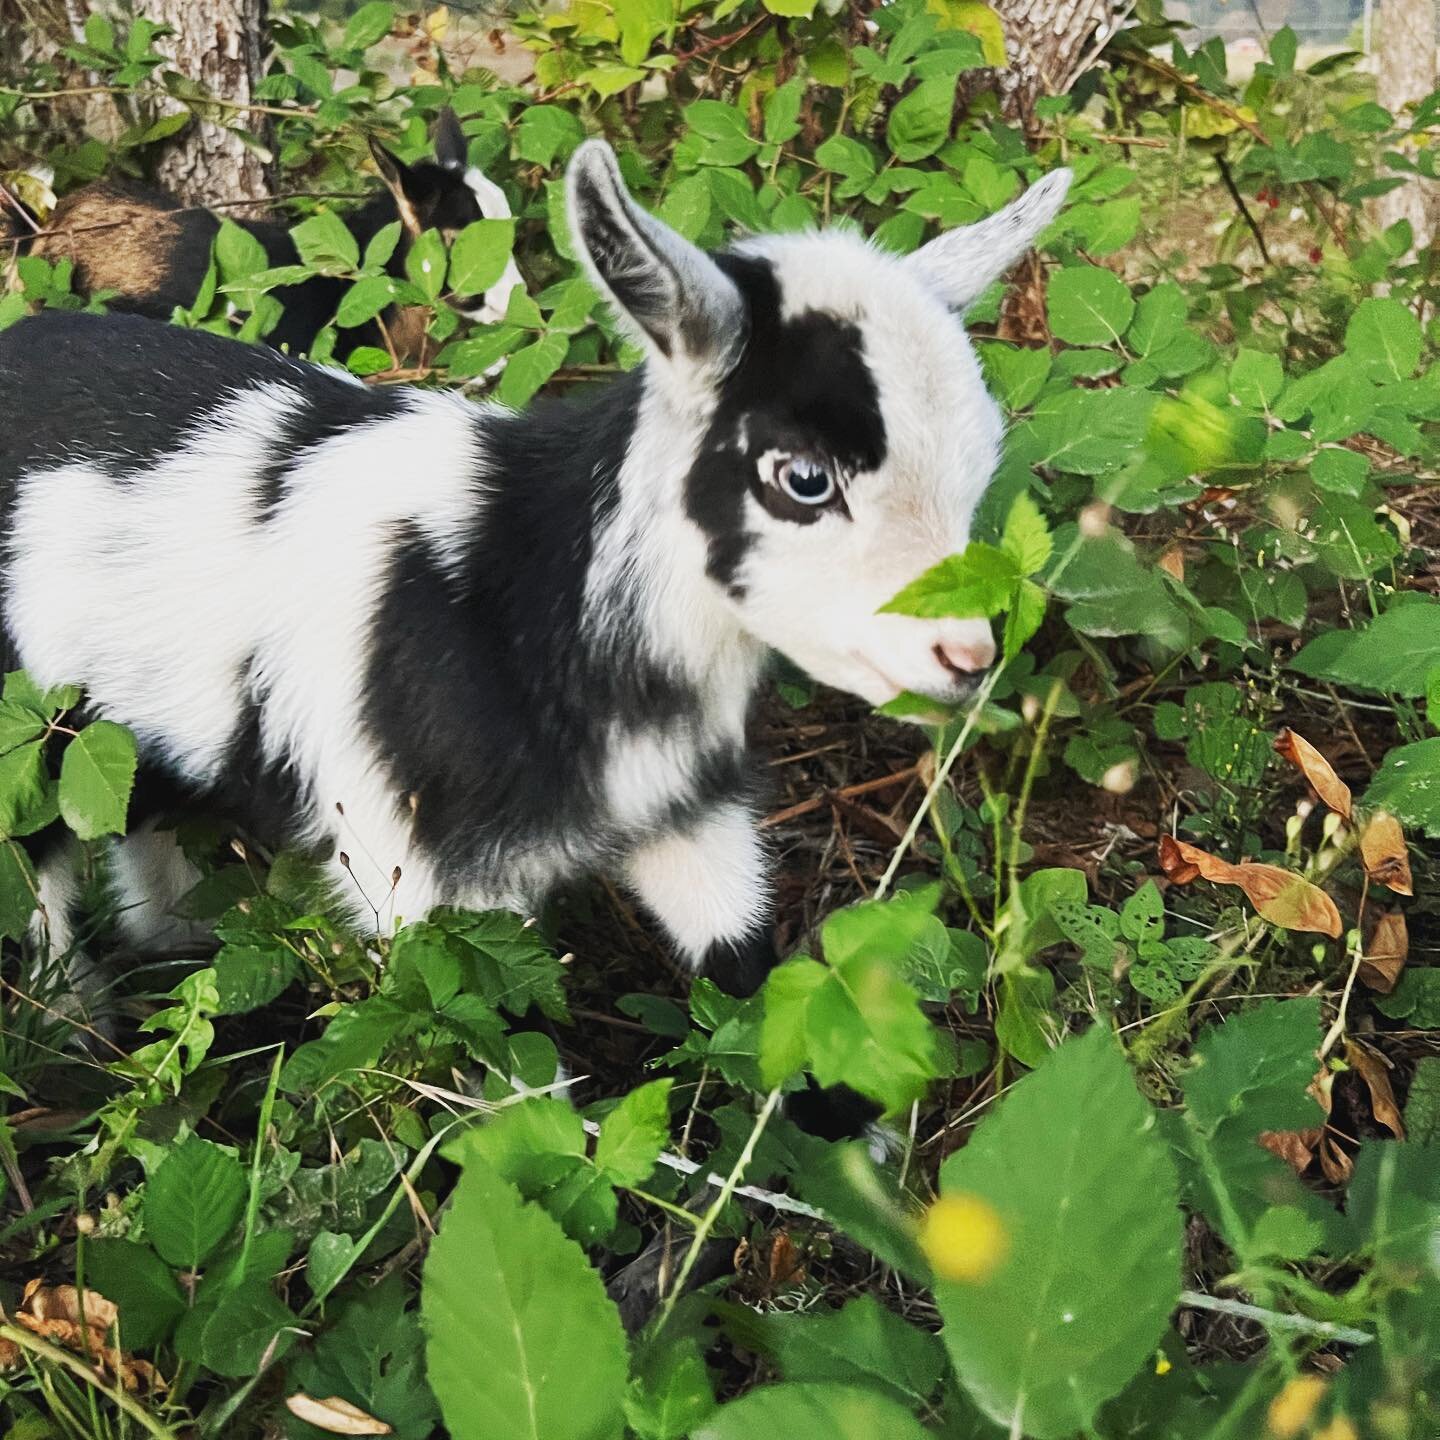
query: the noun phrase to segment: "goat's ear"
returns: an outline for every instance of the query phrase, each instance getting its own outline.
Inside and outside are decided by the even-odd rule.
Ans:
[[[382,180],[396,202],[398,215],[406,229],[413,235],[418,235],[422,229],[414,196],[413,173],[410,167],[378,141],[371,137],[369,148]]]
[[[457,115],[451,107],[447,106],[439,112],[434,130],[434,145],[437,163],[444,169],[454,171],[464,171],[468,161],[468,147]]]
[[[747,306],[735,285],[706,253],[639,207],[627,191],[610,146],[594,139],[578,147],[567,173],[567,197],[571,230],[590,273],[642,339],[667,359],[696,363],[710,370],[728,371],[746,341]]]
[[[1003,209],[979,223],[944,233],[914,252],[905,263],[931,285],[952,309],[963,310],[1019,260],[1058,213],[1073,177],[1069,169],[1056,169]]]

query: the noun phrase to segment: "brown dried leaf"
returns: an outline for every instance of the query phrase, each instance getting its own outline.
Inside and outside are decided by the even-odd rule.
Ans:
[[[18,1345],[8,1339],[0,1338],[0,1373],[15,1367],[21,1362],[23,1352]]]
[[[1360,848],[1364,868],[1371,879],[1397,893],[1408,896],[1414,894],[1409,858],[1402,829],[1395,817],[1381,810],[1370,816],[1361,833]]]
[[[804,1283],[806,1279],[802,1256],[787,1231],[779,1231],[772,1241],[768,1264],[770,1287],[777,1290]]]
[[[26,1284],[15,1322],[38,1336],[89,1358],[103,1373],[117,1378],[127,1391],[163,1392],[168,1384],[149,1362],[135,1358],[106,1343],[107,1333],[117,1318],[117,1307],[100,1293],[87,1288],[84,1294],[85,1325],[80,1322],[80,1295],[75,1286],[65,1285],[50,1287],[37,1277]]]
[[[394,1432],[392,1426],[371,1416],[341,1397],[333,1396],[320,1401],[303,1392],[298,1392],[286,1399],[286,1408],[299,1419],[327,1433],[352,1436],[388,1435]]]
[[[22,1298],[22,1311],[38,1320],[63,1320],[78,1324],[82,1323],[81,1293],[73,1285],[45,1286],[39,1278],[26,1284]],[[83,1323],[104,1333],[114,1324],[118,1315],[118,1307],[97,1291],[87,1288],[84,1295]]]
[[[1408,957],[1408,929],[1402,912],[1394,910],[1381,915],[1372,933],[1358,971],[1359,978],[1369,987],[1383,993],[1389,993],[1394,989]]]
[[[1329,808],[1347,819],[1352,816],[1352,796],[1349,787],[1338,777],[1330,764],[1310,742],[1289,728],[1282,728],[1273,744],[1275,752],[1298,768],[1314,791]]]
[[[1160,865],[1171,883],[1186,884],[1198,876],[1214,882],[1240,887],[1261,917],[1284,929],[1327,934],[1333,938],[1339,937],[1344,929],[1337,907],[1327,893],[1302,877],[1273,865],[1248,862],[1234,865],[1175,838],[1162,835],[1159,848]]]
[[[1323,1127],[1318,1126],[1301,1131],[1262,1132],[1257,1138],[1260,1145],[1289,1164],[1297,1175],[1303,1173],[1312,1160],[1315,1149],[1323,1133]]]
[[[1174,544],[1165,550],[1158,558],[1156,562],[1157,566],[1178,581],[1183,583],[1185,576],[1185,561],[1183,548],[1178,544]]]
[[[1364,1081],[1369,1092],[1374,1119],[1389,1129],[1397,1139],[1403,1140],[1405,1136],[1402,1118],[1394,1097],[1385,1061],[1377,1052],[1355,1041],[1347,1039],[1345,1043],[1345,1059]]]
[[[1336,1185],[1346,1185],[1351,1178],[1354,1166],[1352,1158],[1343,1150],[1333,1136],[1327,1133],[1323,1136],[1319,1149],[1319,1160],[1321,1169],[1327,1180]]]

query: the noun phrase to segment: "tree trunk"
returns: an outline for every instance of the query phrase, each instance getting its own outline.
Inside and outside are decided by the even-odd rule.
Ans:
[[[1426,97],[1436,86],[1436,0],[1384,0],[1378,12],[1378,45],[1376,51],[1377,102],[1399,119],[1408,106]],[[1433,232],[1432,212],[1435,199],[1431,182],[1412,176],[1402,185],[1378,198],[1375,204],[1376,220],[1384,228],[1402,219],[1410,221],[1416,250],[1429,245]]]
[[[175,70],[218,100],[243,103],[251,99],[262,75],[262,43],[266,0],[153,0],[145,7],[151,18],[172,27],[175,33],[156,45],[172,59]],[[271,192],[269,166],[228,127],[236,124],[263,138],[265,127],[260,117],[227,104],[224,108],[201,108],[194,121],[165,145],[155,174],[159,183],[189,205],[239,199],[262,199]]]
[[[1036,100],[1045,96],[1063,94],[1072,86],[1134,6],[1117,7],[1113,0],[997,0],[992,7],[1002,20],[1009,63],[1008,68],[970,72],[962,77],[962,89],[968,99],[988,90],[998,95],[1003,118],[1022,124],[1028,132],[1038,128],[1033,114]]]

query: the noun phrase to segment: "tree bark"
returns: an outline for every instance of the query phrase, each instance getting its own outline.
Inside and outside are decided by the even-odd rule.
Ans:
[[[251,100],[262,76],[262,45],[266,0],[152,0],[145,8],[152,19],[170,26],[175,33],[158,42],[157,48],[169,56],[178,72],[221,101],[242,103]],[[202,106],[192,123],[165,145],[155,173],[158,182],[187,204],[205,204],[235,199],[261,200],[271,192],[269,166],[228,127],[236,124],[263,138],[266,128],[260,116],[228,106],[209,110]]]
[[[1037,128],[1034,113],[1036,99],[1066,93],[1134,6],[1110,0],[997,0],[993,7],[1002,21],[1009,64],[1005,69],[977,71],[961,77],[967,99],[988,90],[998,94],[1003,118],[1022,124],[1028,132]]]
[[[1426,97],[1436,86],[1436,0],[1384,0],[1378,12],[1378,44],[1376,50],[1377,102],[1399,119],[1408,106]],[[1405,183],[1375,200],[1375,217],[1383,228],[1403,219],[1410,221],[1416,250],[1428,246],[1433,234],[1434,186],[1420,177],[1409,177]]]

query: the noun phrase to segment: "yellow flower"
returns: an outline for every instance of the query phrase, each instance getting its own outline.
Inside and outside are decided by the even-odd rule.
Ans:
[[[1315,1433],[1314,1440],[1359,1440],[1359,1434],[1353,1422],[1344,1415],[1335,1415],[1327,1425]]]
[[[1163,1376],[1169,1373],[1173,1367],[1172,1362],[1161,1352],[1156,1359],[1154,1369],[1154,1373],[1158,1376]]]
[[[1270,1404],[1268,1412],[1268,1424],[1271,1434],[1281,1440],[1293,1440],[1305,1430],[1326,1389],[1326,1381],[1315,1375],[1303,1375],[1290,1379]]]
[[[920,1238],[921,1247],[940,1278],[965,1283],[982,1283],[990,1278],[1009,1251],[1009,1238],[1000,1215],[989,1202],[974,1194],[958,1193],[943,1196],[930,1207],[921,1223]]]

